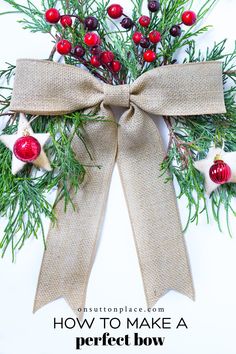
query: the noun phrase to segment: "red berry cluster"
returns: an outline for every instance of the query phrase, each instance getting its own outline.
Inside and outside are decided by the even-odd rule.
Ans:
[[[102,43],[100,38],[98,34],[94,32],[89,32],[85,34],[84,38],[84,42],[90,49],[90,51],[92,55],[90,59],[90,64],[93,66],[98,68],[102,65],[109,69],[111,71],[115,73],[118,73],[121,69],[121,64],[119,61],[115,60],[115,56],[113,52],[109,51],[102,51],[101,45]]]
[[[46,11],[45,16],[46,21],[51,24],[57,24],[60,22],[61,26],[65,28],[73,26],[73,17],[77,18],[83,25],[86,32],[84,36],[84,44],[80,43],[73,48],[72,43],[65,39],[59,40],[56,47],[58,52],[62,55],[70,55],[78,59],[82,62],[97,68],[102,66],[113,73],[118,73],[121,69],[121,63],[115,59],[115,56],[113,52],[102,49],[102,41],[97,31],[98,26],[99,24],[97,18],[89,16],[84,19],[82,19],[75,15],[62,14],[55,8],[51,8]],[[149,31],[148,30],[151,23],[151,16],[142,15],[136,23],[124,13],[123,7],[118,4],[112,4],[107,8],[107,12],[110,18],[115,19],[123,18],[121,22],[120,21],[122,27],[128,30],[134,29],[132,39],[135,45],[145,49],[142,53],[144,61],[150,63],[155,61],[157,56],[156,51],[156,46],[162,39],[162,34],[156,29]],[[191,26],[196,22],[197,18],[196,14],[192,11],[185,11],[182,15],[182,22],[171,27],[170,32],[171,36],[176,37],[181,36],[181,25]],[[159,11],[160,7],[159,1],[155,0],[148,0],[148,8],[151,14]],[[89,52],[89,57],[88,62],[83,58],[87,52]]]
[[[140,46],[145,49],[147,49],[143,54],[144,61],[149,62],[155,61],[156,57],[156,50],[148,49],[150,46],[155,45],[161,41],[162,37],[161,33],[157,30],[153,30],[147,34],[147,30],[151,23],[151,17],[143,15],[139,19],[136,25],[129,17],[124,14],[122,6],[118,4],[113,4],[108,7],[107,12],[109,16],[113,19],[117,19],[121,17],[121,16],[125,16],[121,22],[121,26],[128,30],[134,28],[135,28],[132,38],[135,45]],[[170,34],[174,37],[181,36],[181,29],[180,25],[184,24],[188,26],[192,26],[196,22],[197,18],[196,14],[192,11],[185,11],[182,15],[182,23],[177,25],[172,26],[170,30]],[[159,1],[153,0],[148,0],[148,8],[150,12],[158,12],[160,8],[160,4]],[[140,25],[140,31],[137,30]]]
[[[137,46],[139,45],[143,48],[149,48],[151,44],[156,44],[160,42],[161,40],[161,33],[155,29],[148,34],[148,37],[142,34],[142,32],[137,32],[139,31],[134,32],[133,36],[132,37],[133,41]],[[144,53],[144,60],[148,62],[153,62],[156,58],[156,53],[150,49],[145,52]],[[139,20],[140,25],[142,22],[143,24],[142,18],[145,16],[142,16]],[[144,22],[146,25],[146,20]],[[146,27],[146,26],[147,25],[143,26]]]
[[[128,30],[133,28],[137,28],[137,24],[134,23],[133,20],[124,14],[122,6],[118,4],[113,4],[108,7],[107,12],[109,16],[113,19],[117,19],[124,15],[124,19],[120,22],[122,27]],[[140,45],[143,48],[147,49],[151,44],[156,44],[161,41],[161,33],[156,30],[149,33],[148,38],[141,33],[136,30],[133,35],[133,40],[136,45]],[[144,61],[149,62],[153,62],[156,58],[156,52],[150,49],[144,52],[143,55]],[[150,12],[158,12],[160,8],[160,4],[157,0],[148,1],[148,8]],[[143,15],[139,19],[139,25],[144,28],[148,28],[151,22],[151,18]]]
[[[45,16],[46,21],[51,24],[57,24],[60,20],[61,25],[65,28],[66,27],[71,27],[72,25],[72,20],[71,16],[67,15],[65,15],[61,16],[59,11],[55,8],[51,8],[46,11]]]
[[[195,12],[188,10],[189,11],[185,11],[182,15],[182,23],[175,25],[171,27],[170,32],[171,36],[176,37],[182,36],[181,35],[182,31],[181,29],[181,25],[183,24],[187,26],[191,26],[195,24],[197,20],[197,16],[195,13]]]
[[[103,51],[101,46],[102,42],[99,36],[95,31],[98,26],[98,21],[95,17],[91,16],[87,17],[83,20],[74,15],[63,15],[61,16],[59,11],[55,8],[52,8],[46,11],[45,16],[46,21],[51,24],[56,24],[60,21],[61,25],[65,28],[67,27],[71,27],[73,23],[72,17],[77,17],[84,25],[84,27],[87,32],[84,37],[84,43],[88,48],[90,53],[90,57],[89,62],[92,66],[97,68],[102,65],[106,68],[113,73],[118,73],[121,69],[121,63],[115,59],[115,55],[110,51]],[[86,53],[86,48],[81,44],[76,45],[74,49],[71,42],[65,39],[58,40],[56,47],[58,53],[62,55],[70,55],[78,59],[82,59]],[[85,63],[84,58],[82,63]]]

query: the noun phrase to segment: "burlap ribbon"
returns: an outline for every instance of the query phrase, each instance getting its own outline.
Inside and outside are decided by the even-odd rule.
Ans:
[[[55,115],[100,106],[99,114],[110,120],[114,120],[110,107],[114,105],[127,108],[120,119],[118,128],[115,123],[93,122],[86,124],[86,138],[94,154],[94,161],[103,168],[99,169],[89,169],[86,183],[74,199],[77,206],[77,212],[70,210],[65,215],[62,201],[56,207],[58,219],[57,227],[50,230],[46,250],[42,264],[35,303],[35,310],[57,298],[64,297],[74,311],[84,306],[89,277],[95,256],[98,236],[106,205],[112,172],[116,158],[118,164],[134,235],[148,306],[152,307],[159,298],[172,288],[193,299],[194,292],[174,191],[171,183],[164,183],[165,176],[160,178],[160,164],[164,157],[160,134],[153,121],[147,114],[181,116],[221,113],[225,113],[222,78],[222,64],[218,62],[208,62],[160,67],[147,72],[130,85],[113,86],[102,83],[88,72],[76,67],[40,60],[18,60],[13,93],[10,109],[13,111],[44,115]],[[79,139],[73,143],[79,159],[86,163],[87,155]]]

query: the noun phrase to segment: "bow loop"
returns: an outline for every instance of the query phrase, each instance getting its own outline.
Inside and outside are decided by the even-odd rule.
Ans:
[[[104,103],[105,105],[122,107],[127,108],[130,106],[130,87],[128,84],[122,85],[113,86],[113,85],[104,84]]]

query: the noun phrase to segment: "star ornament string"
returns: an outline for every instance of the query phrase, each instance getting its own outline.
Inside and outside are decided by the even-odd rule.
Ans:
[[[32,121],[38,117],[33,117],[29,122],[25,115],[21,113],[19,118],[18,129],[17,133],[12,135],[0,135],[0,141],[7,147],[12,151],[12,174],[15,175],[22,170],[24,166],[28,163],[32,163],[36,167],[44,169],[46,171],[51,171],[52,169],[48,158],[43,148],[46,143],[50,137],[50,133],[43,133],[39,134],[34,132],[31,126]]]

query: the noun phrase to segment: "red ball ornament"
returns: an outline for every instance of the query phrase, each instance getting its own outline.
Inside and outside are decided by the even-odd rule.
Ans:
[[[156,53],[155,52],[151,50],[147,50],[146,53],[145,51],[143,56],[145,61],[147,62],[151,62],[155,61],[156,57]]]
[[[66,55],[70,53],[72,49],[72,44],[67,40],[60,40],[57,44],[57,49],[58,53],[62,55]]]
[[[45,14],[45,18],[48,23],[55,24],[59,22],[61,16],[60,15],[59,11],[55,8],[51,8],[47,10]]]
[[[14,155],[20,160],[24,162],[30,162],[34,161],[39,157],[41,150],[41,146],[38,140],[35,138],[31,136],[23,136],[16,140],[16,141],[13,148]]]
[[[99,58],[99,57],[94,55],[94,56],[91,57],[90,61],[91,65],[97,68],[101,66],[101,62]]]
[[[123,10],[122,6],[121,6],[118,4],[113,4],[109,6],[107,10],[108,15],[113,19],[117,19],[121,17],[123,14]]]
[[[115,57],[113,53],[110,51],[104,51],[106,52],[102,52],[101,55],[101,61],[102,63],[107,65],[108,64],[112,63],[112,61],[113,61]]]
[[[149,38],[151,42],[155,44],[161,41],[161,33],[155,30],[153,30],[153,31],[149,33]]]
[[[148,27],[151,21],[150,17],[146,16],[141,16],[139,19],[139,24],[143,27]]]
[[[215,183],[218,184],[222,184],[227,183],[230,179],[232,174],[230,166],[223,161],[220,156],[216,156],[214,163],[211,167],[209,171],[209,175],[211,180]]]
[[[61,25],[65,28],[67,27],[71,27],[72,25],[72,20],[70,16],[66,15],[65,15],[61,17],[60,21]]]
[[[84,38],[84,42],[87,46],[91,47],[95,46],[99,44],[100,38],[96,33],[92,32],[87,32],[89,33],[85,34]]]
[[[118,73],[121,69],[122,66],[120,62],[115,60],[114,60],[111,65],[112,67],[112,71],[116,73]]]
[[[143,38],[143,34],[140,32],[135,32],[132,37],[133,40],[136,45],[139,45],[142,38]]]
[[[182,15],[182,20],[183,24],[185,24],[187,26],[191,26],[196,22],[197,18],[197,16],[195,12],[188,10],[190,11],[185,11]]]

